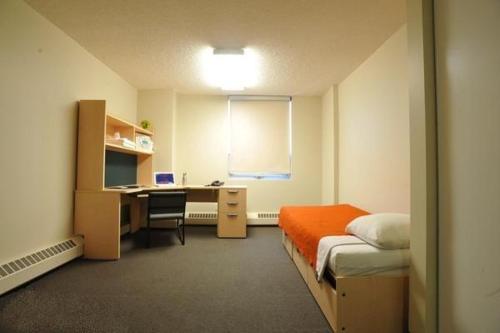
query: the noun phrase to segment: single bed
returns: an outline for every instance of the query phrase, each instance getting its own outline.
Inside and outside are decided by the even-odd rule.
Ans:
[[[280,213],[280,226],[283,230],[282,243],[292,259],[332,328],[336,332],[360,332],[364,333],[375,332],[399,333],[407,331],[409,250],[381,250],[351,235],[346,235],[345,226],[356,217],[368,214],[367,212],[349,205],[300,207],[283,207]],[[319,220],[320,226],[315,225]]]

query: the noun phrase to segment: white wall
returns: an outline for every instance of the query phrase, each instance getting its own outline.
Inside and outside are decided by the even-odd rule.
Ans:
[[[172,171],[173,169],[174,130],[175,92],[170,89],[160,89],[158,90],[141,90],[138,94],[137,117],[139,122],[146,119],[152,123],[154,135],[155,154],[153,160],[153,169],[156,171]]]
[[[410,168],[409,135],[408,61],[406,27],[404,25],[358,68],[338,86],[338,142],[339,202],[347,202],[372,212],[410,212]]]
[[[500,101],[498,92],[500,88],[500,2],[488,0],[469,1],[443,0],[437,2],[435,16],[437,67],[438,127],[439,216],[439,332],[466,333],[470,332],[495,333],[500,332],[500,180]]]
[[[15,0],[1,0],[0,5],[0,151],[2,158],[0,181],[3,189],[0,193],[0,262],[10,259],[61,240],[73,234],[73,192],[75,185],[77,109],[77,101],[81,99],[106,99],[111,114],[136,122],[137,93],[135,89],[91,55],[70,38],[23,2]]]
[[[321,97],[293,97],[292,134],[292,179],[275,181],[263,180],[228,180],[227,164],[227,96],[213,96],[177,95],[175,147],[175,167],[177,174],[188,173],[188,182],[192,184],[206,184],[217,178],[230,184],[243,184],[248,185],[248,211],[276,212],[284,204],[321,204]],[[193,209],[208,209],[202,205],[192,205]]]
[[[322,138],[321,142],[322,146],[322,180],[321,184],[322,190],[322,204],[333,204],[337,202],[336,179],[336,166],[337,162],[336,141],[337,143],[336,136],[337,132],[336,128],[337,108],[337,86],[332,86],[322,95],[322,118],[321,122],[322,126]]]

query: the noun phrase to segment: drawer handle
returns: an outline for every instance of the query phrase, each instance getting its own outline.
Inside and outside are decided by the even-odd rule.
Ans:
[[[230,217],[236,217],[239,215],[236,213],[228,213],[227,216]]]
[[[238,202],[231,201],[226,203],[228,204],[226,205],[233,206],[238,205]]]
[[[236,190],[228,190],[228,193],[232,194],[236,194],[240,191]]]

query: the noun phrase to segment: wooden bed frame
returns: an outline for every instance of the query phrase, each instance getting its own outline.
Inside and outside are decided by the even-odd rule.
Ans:
[[[299,271],[334,332],[365,333],[408,333],[408,277],[388,277],[384,276],[362,277],[350,277],[336,278],[332,276],[319,282],[315,279],[315,271],[283,231],[282,243]]]

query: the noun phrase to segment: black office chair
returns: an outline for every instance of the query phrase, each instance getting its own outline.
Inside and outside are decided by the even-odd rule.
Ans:
[[[150,247],[151,243],[151,235],[150,222],[153,220],[166,220],[164,219],[176,220],[177,232],[182,245],[185,245],[185,219],[186,197],[186,192],[180,191],[174,191],[170,192],[150,192],[148,202],[147,231],[147,247]],[[182,233],[180,232],[182,227]]]

